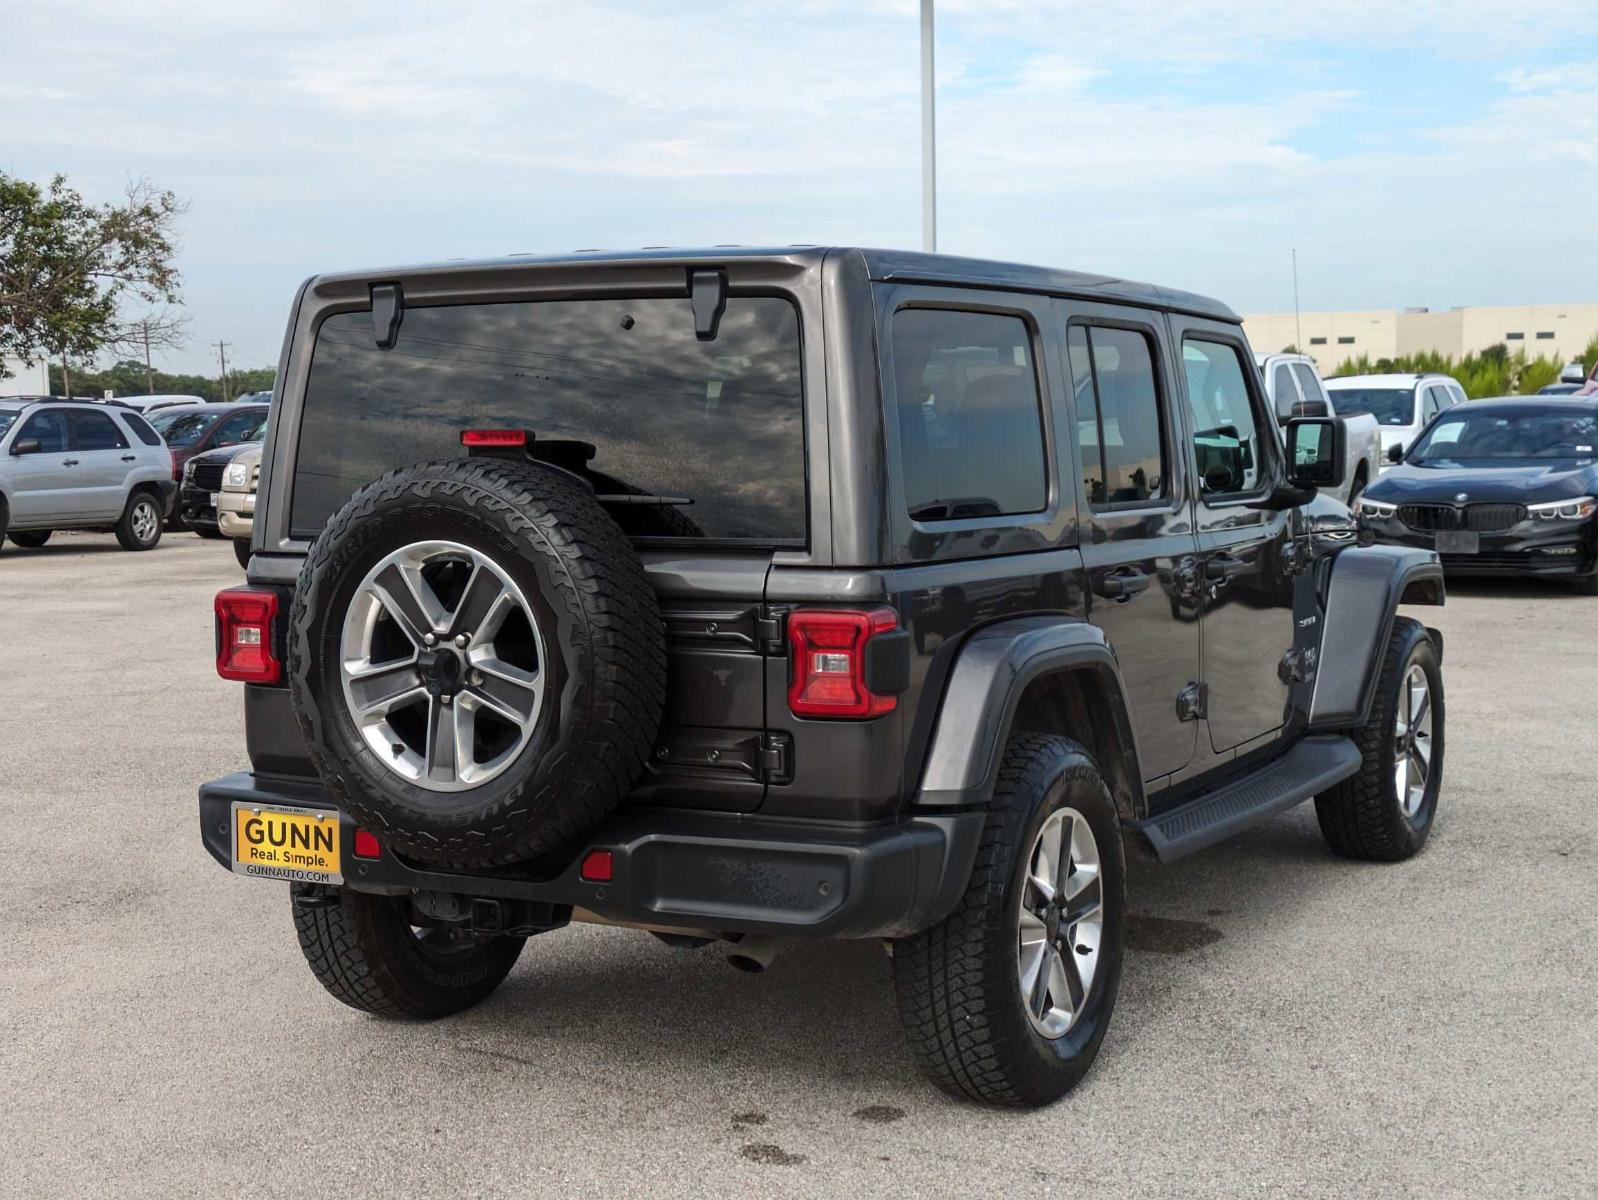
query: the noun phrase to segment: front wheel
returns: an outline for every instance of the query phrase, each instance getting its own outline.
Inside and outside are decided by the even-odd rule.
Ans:
[[[1087,1073],[1107,1029],[1118,988],[1124,948],[1125,868],[1118,813],[1100,772],[1083,747],[1063,737],[1025,733],[1009,742],[966,893],[952,914],[939,925],[894,944],[893,973],[900,1015],[911,1050],[932,1082],[948,1093],[998,1105],[1033,1106],[1049,1103],[1070,1090]]]
[[[525,939],[501,936],[477,941],[457,927],[416,925],[409,898],[373,895],[342,889],[329,898],[308,885],[293,884],[294,922],[300,945],[313,974],[332,996],[349,1006],[376,1015],[405,1019],[434,1019],[460,1012],[482,1001],[503,981],[521,953]]]
[[[1434,823],[1443,770],[1445,707],[1441,671],[1434,643],[1423,624],[1410,618],[1397,617],[1394,621],[1369,721],[1350,733],[1364,756],[1360,771],[1316,798],[1317,817],[1325,840],[1334,851],[1349,858],[1397,862],[1420,851]]]
[[[123,549],[131,551],[142,551],[154,548],[160,541],[162,534],[162,517],[158,501],[147,492],[136,492],[129,498],[123,514],[115,528],[116,537]]]

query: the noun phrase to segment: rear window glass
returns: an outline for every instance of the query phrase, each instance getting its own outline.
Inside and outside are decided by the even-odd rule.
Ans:
[[[907,509],[911,517],[922,521],[969,518],[1041,511],[1046,505],[1047,487],[1038,383],[1033,363],[1030,330],[1020,317],[939,309],[904,309],[893,315],[892,332],[897,411]]]
[[[0,436],[4,436],[5,433],[18,417],[20,410],[8,409],[0,408]]]
[[[370,312],[339,313],[321,323],[306,391],[292,501],[291,529],[296,537],[313,537],[354,491],[394,467],[464,455],[459,434],[469,428],[529,428],[538,441],[581,441],[596,447],[589,465],[601,489],[692,500],[687,506],[628,505],[617,516],[634,536],[694,537],[802,545],[806,534],[800,331],[797,310],[784,298],[730,296],[714,340],[699,340],[689,298],[599,299],[407,308],[392,350],[375,346]]]

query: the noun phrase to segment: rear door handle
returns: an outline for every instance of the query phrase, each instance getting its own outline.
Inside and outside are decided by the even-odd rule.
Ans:
[[[68,467],[79,465],[79,460],[75,459],[64,459],[62,465]]]
[[[1244,572],[1249,567],[1245,561],[1229,554],[1222,553],[1211,556],[1205,560],[1204,569],[1206,582],[1217,583],[1226,581]]]
[[[125,455],[121,457],[121,461],[128,463],[137,461],[136,455]]]
[[[1137,570],[1124,569],[1100,577],[1097,589],[1100,595],[1117,602],[1126,602],[1149,587],[1149,576],[1145,573]]]

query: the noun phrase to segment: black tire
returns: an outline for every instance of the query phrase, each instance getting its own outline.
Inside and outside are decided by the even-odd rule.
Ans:
[[[203,522],[197,522],[189,525],[190,529],[202,539],[213,540],[219,540],[225,536],[217,525]]]
[[[1434,823],[1444,765],[1446,712],[1441,671],[1434,644],[1423,625],[1413,619],[1397,616],[1390,636],[1369,721],[1350,733],[1364,755],[1360,771],[1315,799],[1317,816],[1325,840],[1336,853],[1356,860],[1399,861],[1411,857],[1423,847]],[[1418,666],[1425,675],[1431,712],[1430,763],[1421,799],[1413,814],[1407,814],[1398,794],[1396,767],[1398,753],[1396,719],[1411,666]]]
[[[1362,471],[1357,473],[1351,485],[1347,505],[1350,509],[1354,508],[1360,496],[1368,485],[1368,480]]]
[[[231,538],[236,560],[241,569],[247,570],[251,555],[250,539],[246,538]]]
[[[162,534],[161,506],[157,498],[148,492],[137,491],[131,494],[121,517],[115,527],[115,533],[121,548],[130,551],[146,551],[154,548],[159,544]],[[146,524],[152,531],[142,538],[135,528],[135,524]],[[154,514],[152,520],[141,514]]]
[[[332,996],[351,1007],[380,1016],[404,1019],[434,1019],[460,1012],[481,1002],[501,983],[520,956],[525,939],[501,936],[476,942],[446,926],[413,929],[410,898],[372,895],[339,889],[334,904],[308,907],[297,902],[318,892],[313,885],[293,884],[294,922],[299,944],[315,977]]]
[[[1598,596],[1598,568],[1591,573],[1578,577],[1575,582],[1575,589],[1579,595]]]
[[[34,549],[43,547],[49,540],[52,531],[46,530],[37,530],[35,531],[22,531],[12,532],[7,535],[12,542],[20,547]]]
[[[1057,1100],[1079,1082],[1093,1062],[1113,1011],[1124,955],[1125,865],[1118,812],[1098,769],[1083,747],[1064,737],[1023,733],[1009,742],[966,893],[952,914],[935,927],[894,944],[893,973],[900,1016],[911,1051],[928,1077],[946,1093],[997,1105],[1036,1106]],[[1017,960],[1021,891],[1034,841],[1049,814],[1068,805],[1084,816],[1099,846],[1103,919],[1098,965],[1076,1021],[1058,1038],[1048,1039],[1034,1027],[1023,1006]]]
[[[296,715],[317,767],[339,803],[396,850],[432,862],[469,868],[533,859],[575,845],[628,793],[652,750],[665,700],[664,628],[654,594],[632,545],[585,488],[551,468],[483,457],[424,464],[392,472],[357,492],[325,527],[303,565],[290,618],[289,678]],[[357,730],[342,689],[340,632],[360,581],[387,553],[428,538],[451,540],[488,555],[514,578],[544,635],[548,680],[543,704],[526,745],[502,773],[478,786],[447,792],[433,791],[403,777],[380,761]]]

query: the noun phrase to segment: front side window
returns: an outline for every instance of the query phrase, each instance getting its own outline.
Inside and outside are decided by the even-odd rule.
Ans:
[[[47,453],[65,452],[68,448],[67,422],[65,412],[61,410],[46,410],[33,415],[18,432],[17,441],[31,439],[39,441],[40,452]]]
[[[779,296],[729,296],[714,339],[700,340],[689,297],[580,299],[406,308],[393,348],[375,345],[370,311],[338,313],[320,323],[305,395],[291,502],[292,536],[313,537],[355,490],[395,467],[464,455],[460,436],[466,429],[524,429],[539,443],[585,443],[595,449],[586,469],[597,490],[687,500],[673,505],[628,504],[615,515],[625,530],[637,537],[704,538],[802,545],[807,533],[800,321],[795,305]]]
[[[125,438],[109,416],[101,412],[75,411],[70,414],[75,437],[75,448],[81,451],[95,451],[127,448],[128,444]]]
[[[1264,462],[1261,439],[1247,385],[1243,361],[1234,345],[1191,337],[1183,343],[1183,360],[1190,408],[1193,418],[1195,454],[1201,488],[1206,496],[1248,492],[1260,487]]]
[[[1039,512],[1047,506],[1047,482],[1040,394],[1028,324],[1018,316],[913,307],[896,312],[892,321],[892,343],[901,456],[907,508],[913,519],[929,521]]]
[[[267,415],[265,411],[255,411],[231,415],[220,425],[213,440],[214,445],[220,448],[241,443],[261,440]]]
[[[1151,345],[1146,334],[1127,329],[1073,324],[1068,332],[1068,355],[1076,402],[1079,451],[1088,502],[1096,508],[1145,503],[1166,494],[1168,477],[1159,396]]]

